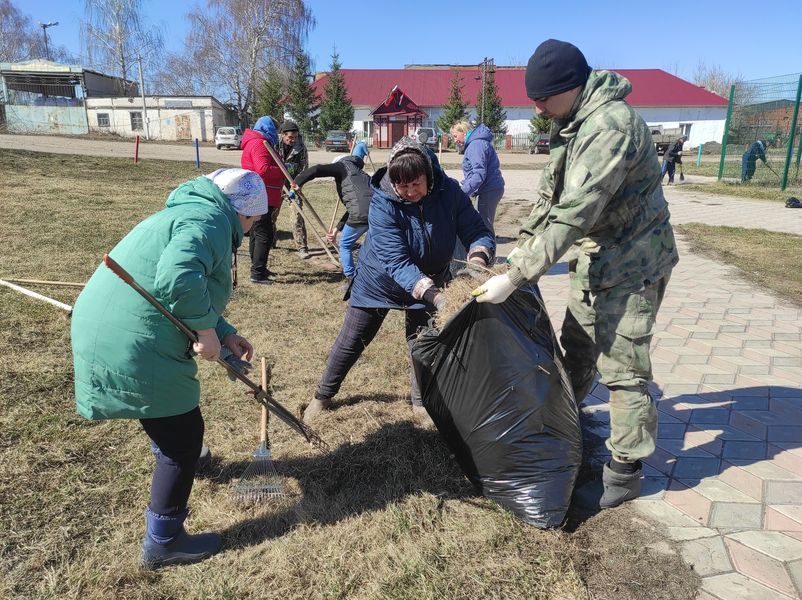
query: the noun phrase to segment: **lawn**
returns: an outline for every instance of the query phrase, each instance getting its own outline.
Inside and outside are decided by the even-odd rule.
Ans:
[[[797,256],[802,239],[799,235],[755,229],[694,224],[674,226],[677,231],[683,234],[690,243],[693,250],[707,255],[717,260],[731,264],[738,268],[746,278],[764,288],[769,289],[802,307],[802,274]]]
[[[153,459],[146,436],[134,421],[87,422],[75,414],[68,314],[56,308],[0,287],[0,597],[15,598],[550,598],[693,599],[698,579],[656,528],[625,508],[586,518],[571,514],[565,529],[544,532],[523,524],[491,502],[475,495],[437,433],[416,423],[406,402],[408,380],[402,317],[394,312],[346,381],[334,410],[315,424],[331,448],[328,454],[317,453],[275,419],[270,426],[275,466],[291,495],[286,502],[242,507],[229,498],[233,481],[243,473],[257,444],[258,407],[212,363],[200,363],[206,441],[216,457],[208,474],[198,479],[190,499],[189,531],[214,530],[224,534],[224,552],[201,564],[145,573],[137,565]],[[0,223],[0,277],[85,282],[108,250],[137,222],[160,208],[171,188],[199,173],[185,163],[150,161],[135,165],[124,159],[0,151],[2,219]],[[344,313],[340,276],[321,260],[299,261],[288,235],[290,212],[286,206],[279,220],[282,235],[270,261],[279,281],[271,286],[251,286],[247,280],[247,251],[239,249],[240,284],[226,315],[255,346],[258,354],[274,359],[274,397],[295,413],[310,400]],[[332,184],[314,183],[305,190],[325,221],[329,219],[335,200]],[[36,290],[71,304],[78,290],[37,286]]]

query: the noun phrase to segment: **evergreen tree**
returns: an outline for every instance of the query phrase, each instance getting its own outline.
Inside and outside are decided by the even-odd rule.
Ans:
[[[263,80],[257,89],[256,94],[256,99],[253,110],[255,119],[265,115],[270,116],[280,122],[284,119],[284,108],[281,101],[285,99],[285,84],[281,74],[274,65],[270,65],[267,69]]]
[[[320,131],[324,133],[330,130],[352,131],[353,127],[354,111],[352,103],[348,95],[338,55],[335,48],[331,57],[330,71],[324,88],[324,92],[320,107],[319,125]]]
[[[529,125],[530,133],[529,137],[530,141],[534,141],[540,133],[550,133],[551,127],[551,119],[542,115],[538,115],[536,111],[533,111],[533,115],[530,120]]]
[[[502,102],[495,83],[494,72],[491,61],[485,71],[484,84],[481,88],[477,96],[476,107],[476,121],[477,125],[482,122],[495,134],[506,134],[506,111],[503,110]]]
[[[297,124],[302,134],[309,140],[316,139],[318,132],[314,115],[318,108],[317,97],[311,83],[310,62],[307,54],[301,50],[296,56],[296,60],[289,79],[285,108],[292,118]]]
[[[468,104],[464,99],[462,93],[463,86],[462,79],[459,71],[455,71],[450,83],[450,90],[448,102],[443,107],[443,114],[438,118],[436,123],[438,128],[447,134],[453,125],[459,121],[468,118],[467,108]]]

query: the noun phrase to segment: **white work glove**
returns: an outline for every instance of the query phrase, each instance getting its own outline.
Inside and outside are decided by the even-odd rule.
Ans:
[[[520,248],[517,246],[511,250],[506,259],[507,264],[510,264],[512,257],[521,252]]]
[[[473,290],[471,294],[479,303],[488,302],[496,304],[504,302],[517,288],[511,281],[508,274],[503,274],[492,277],[479,287]]]

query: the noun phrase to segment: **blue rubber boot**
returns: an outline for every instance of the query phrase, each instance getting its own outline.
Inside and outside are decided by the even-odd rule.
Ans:
[[[143,568],[152,570],[171,565],[196,563],[212,556],[220,550],[222,543],[221,535],[214,533],[207,533],[195,535],[187,534],[183,526],[187,511],[171,516],[161,515],[151,512],[149,508],[146,512],[147,531],[143,540],[141,560]]]

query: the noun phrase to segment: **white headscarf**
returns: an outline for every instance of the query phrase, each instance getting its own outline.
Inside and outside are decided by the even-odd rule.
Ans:
[[[218,186],[223,193],[228,197],[235,211],[244,216],[259,216],[268,212],[268,200],[265,186],[260,176],[252,171],[236,168],[221,168],[205,176]]]

